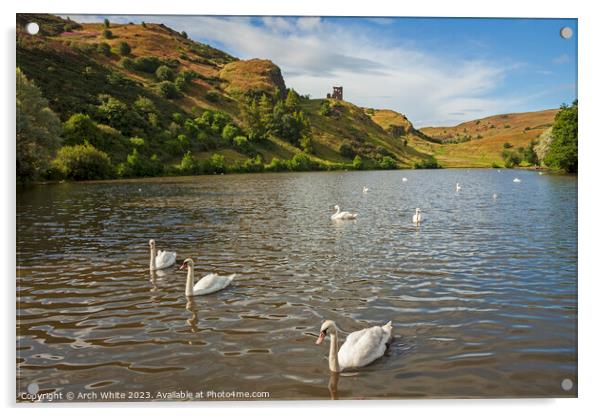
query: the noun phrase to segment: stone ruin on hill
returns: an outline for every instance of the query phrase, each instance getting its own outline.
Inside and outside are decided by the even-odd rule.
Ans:
[[[332,94],[330,93],[327,94],[327,98],[331,99],[330,98],[338,100],[343,100],[343,88],[342,86],[338,87],[333,86],[333,90]]]

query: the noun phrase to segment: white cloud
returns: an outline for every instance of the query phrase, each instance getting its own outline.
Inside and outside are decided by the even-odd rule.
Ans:
[[[553,63],[558,65],[565,64],[569,63],[570,61],[568,54],[562,54],[554,59],[553,62]]]
[[[172,16],[151,16],[148,21],[160,21],[177,30],[185,30],[192,38],[212,43],[243,59],[258,58],[270,59],[280,66],[288,86],[303,94],[309,93],[313,97],[324,97],[333,85],[343,85],[345,99],[362,106],[378,108],[390,108],[405,114],[418,126],[456,123],[506,111],[513,98],[497,98],[492,95],[508,73],[517,67],[513,64],[437,56],[427,50],[421,50],[410,42],[393,44],[377,35],[373,36],[355,26],[347,26],[334,20],[325,21],[316,17],[289,18],[267,17],[258,20],[246,17]],[[119,21],[141,21],[144,17],[120,16]],[[383,19],[382,24],[391,24],[390,19]]]

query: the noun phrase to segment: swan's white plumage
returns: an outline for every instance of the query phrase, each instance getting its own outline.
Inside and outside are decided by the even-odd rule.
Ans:
[[[422,216],[420,208],[416,208],[415,214],[413,216],[412,220],[414,224],[420,224],[422,221]]]
[[[338,358],[340,369],[362,367],[367,365],[384,355],[388,344],[392,337],[392,322],[390,321],[383,326],[375,326],[351,333],[339,350],[338,354]]]
[[[200,295],[204,295],[213,293],[223,289],[230,285],[234,278],[235,278],[236,274],[233,274],[225,276],[212,273],[207,275],[202,278],[194,285],[193,290],[193,296]]]
[[[167,268],[173,266],[176,262],[176,252],[171,252],[160,250],[157,253],[156,248],[155,239],[149,240],[150,254],[150,270],[158,270]]]
[[[159,250],[157,253],[155,260],[155,269],[158,270],[166,268],[173,266],[176,262],[176,252],[171,252]]]
[[[521,181],[522,180],[518,178],[514,178],[513,182],[516,183],[520,183]]]
[[[356,213],[351,213],[347,211],[340,211],[340,207],[338,205],[334,205],[336,206],[334,207],[336,211],[331,217],[332,220],[350,220],[358,218]]]
[[[188,296],[192,296],[207,295],[221,290],[229,286],[236,276],[236,274],[227,275],[220,275],[213,273],[207,275],[201,278],[198,282],[194,283],[194,262],[191,258],[185,260],[180,269],[185,267],[188,269],[185,294]]]

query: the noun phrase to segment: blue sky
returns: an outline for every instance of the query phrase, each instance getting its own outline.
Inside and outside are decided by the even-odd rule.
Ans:
[[[191,16],[106,16],[114,22],[142,21],[163,23],[179,31],[185,30],[191,38],[224,50],[242,59],[269,58],[281,67],[287,86],[314,97],[323,97],[335,85],[343,85],[345,99],[361,106],[392,109],[407,115],[417,126],[450,125],[494,114],[548,109],[573,101],[577,94],[577,19],[451,19],[445,18],[247,17]],[[77,21],[101,21],[105,16],[70,16]],[[566,40],[559,35],[560,29],[566,26],[573,29],[573,38]]]

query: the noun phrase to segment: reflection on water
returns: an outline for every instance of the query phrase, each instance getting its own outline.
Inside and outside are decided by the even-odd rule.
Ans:
[[[576,396],[576,389],[562,391],[561,381],[567,377],[576,383],[576,261],[576,177],[543,175],[525,171],[467,170],[434,171],[319,173],[238,175],[48,185],[20,191],[17,196],[17,389],[24,392],[30,383],[38,383],[41,392],[214,390],[267,391],[272,399],[445,397]],[[313,345],[323,319],[333,319],[345,333],[393,320],[395,339],[387,355],[359,372],[332,377],[328,370],[327,349]],[[216,294],[189,299],[184,296],[186,273],[169,269],[148,274],[148,239],[155,238],[159,249],[177,251],[179,259],[193,257],[199,273],[239,274],[230,287]],[[330,221],[334,204],[359,214],[356,221]],[[418,228],[411,223],[415,207],[421,207],[425,220]]]

